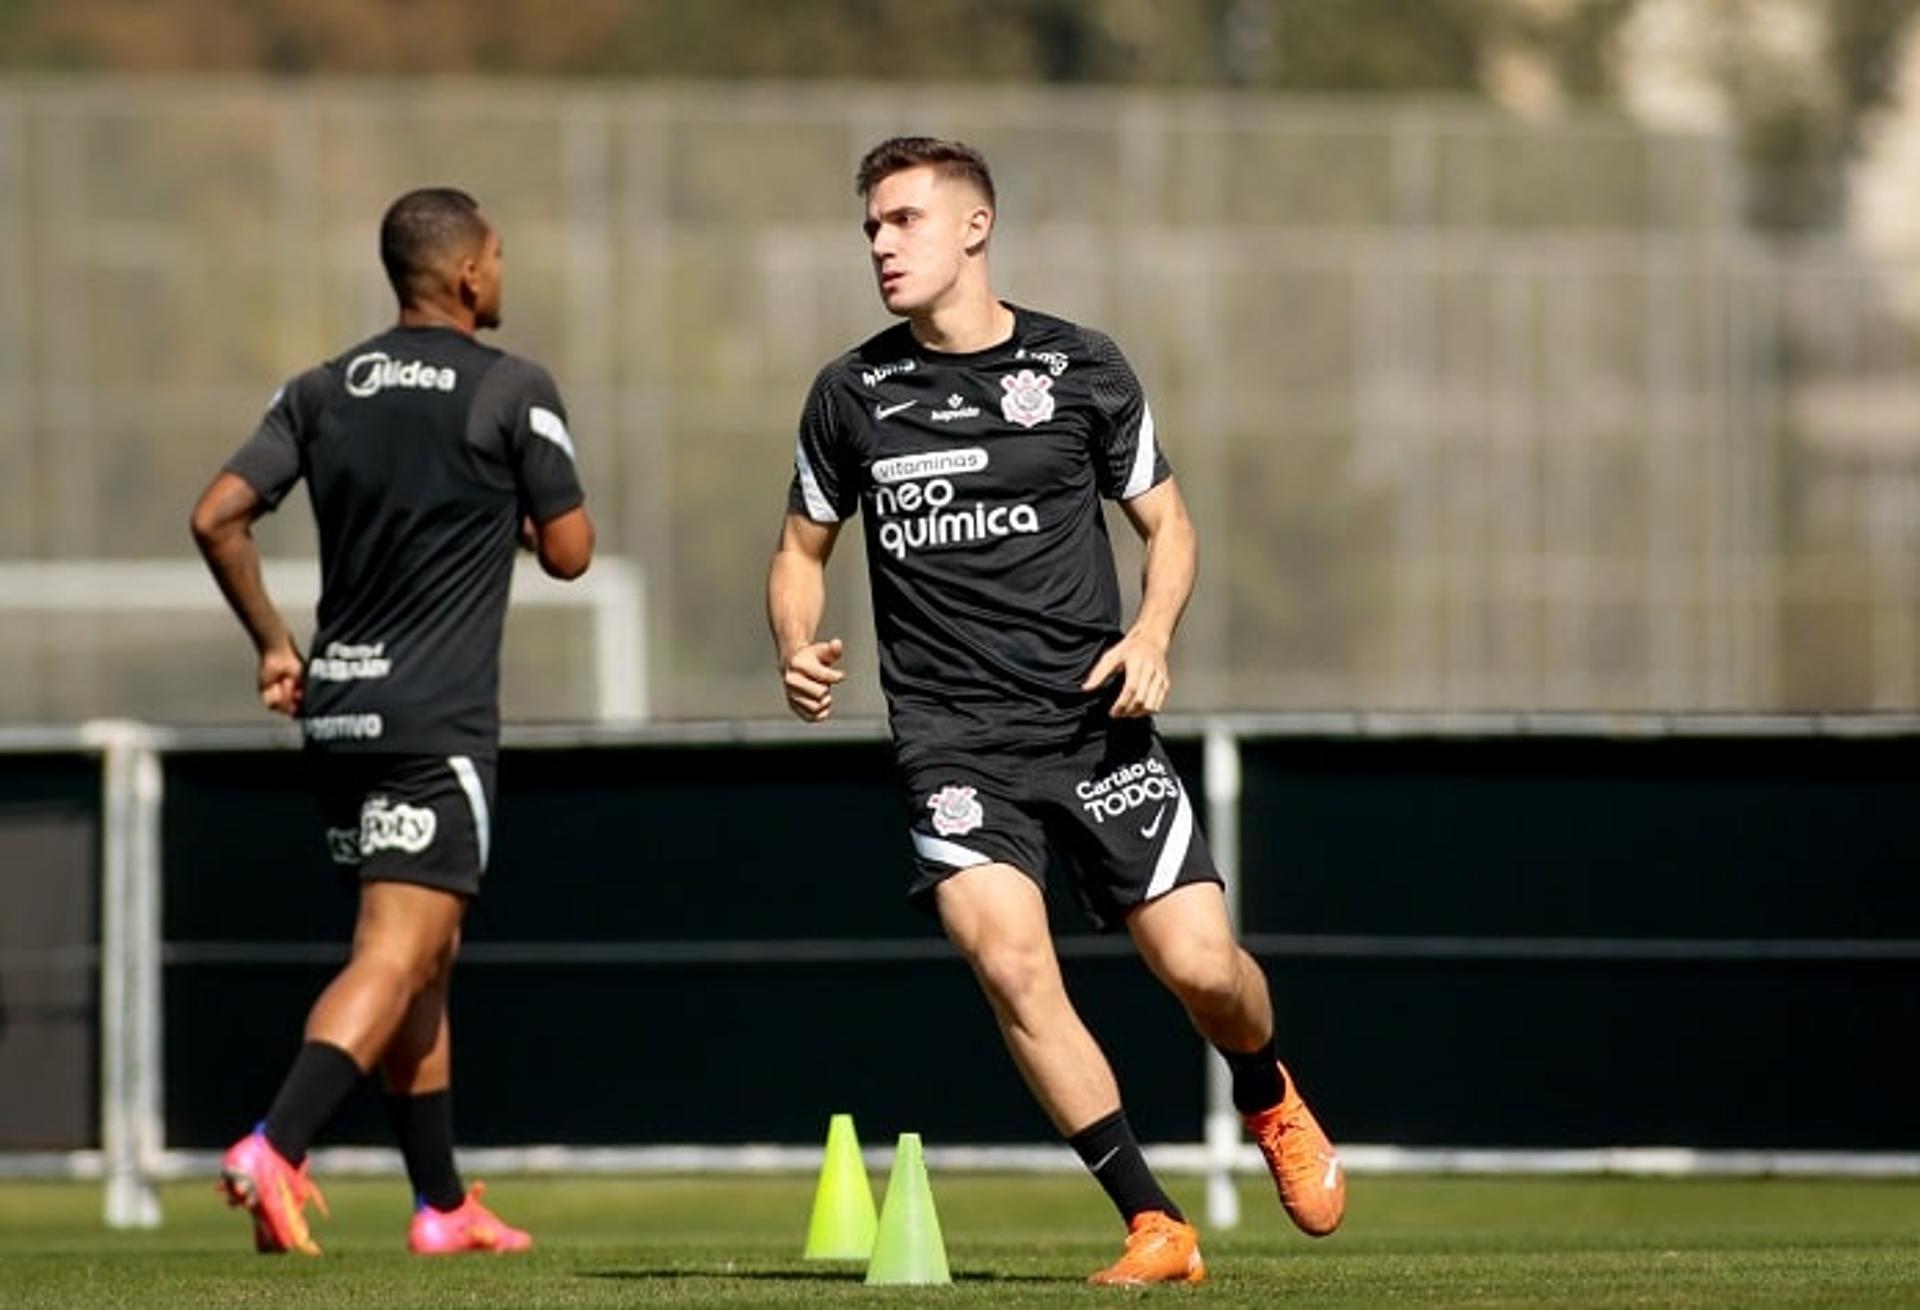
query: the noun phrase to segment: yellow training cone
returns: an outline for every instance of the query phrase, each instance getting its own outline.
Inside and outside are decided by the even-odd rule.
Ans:
[[[899,1138],[866,1279],[867,1285],[930,1285],[951,1283],[942,1236],[923,1158],[921,1140],[917,1133],[902,1133]]]
[[[876,1231],[876,1210],[868,1176],[863,1163],[852,1118],[849,1114],[832,1114],[825,1154],[817,1185],[804,1253],[805,1259],[866,1260],[873,1254]]]

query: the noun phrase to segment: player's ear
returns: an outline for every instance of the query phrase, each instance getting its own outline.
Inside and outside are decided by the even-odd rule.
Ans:
[[[459,301],[465,305],[475,305],[480,297],[480,271],[478,259],[472,256],[461,258],[456,269],[455,288]]]
[[[984,203],[975,206],[968,214],[965,226],[966,234],[965,250],[968,255],[977,255],[983,251],[990,238],[994,220],[994,211]]]

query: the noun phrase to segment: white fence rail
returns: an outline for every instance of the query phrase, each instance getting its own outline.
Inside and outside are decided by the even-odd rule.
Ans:
[[[0,729],[0,753],[79,752],[98,754],[102,767],[100,1150],[0,1153],[0,1178],[100,1178],[105,1184],[105,1222],[118,1228],[156,1227],[162,1220],[158,1183],[213,1172],[217,1155],[168,1148],[164,1132],[161,824],[164,808],[162,759],[167,752],[294,747],[295,735],[286,729],[175,730],[111,720],[74,729]],[[1849,737],[1920,737],[1920,716],[1812,716],[1808,717],[1302,714],[1162,720],[1166,736],[1203,743],[1210,833],[1237,917],[1241,741],[1252,738],[1305,737],[1721,736],[1798,734]],[[1703,1150],[1669,1147],[1513,1150],[1359,1144],[1341,1147],[1351,1172],[1615,1173],[1645,1175],[1841,1174],[1865,1177],[1920,1177],[1920,1153]],[[487,1172],[654,1172],[798,1170],[817,1166],[819,1147],[792,1145],[691,1145],[596,1147],[534,1145],[466,1151],[471,1166]],[[817,730],[766,721],[509,729],[506,745],[522,749],[878,740],[880,724],[860,721]],[[1206,1056],[1204,1113],[1196,1141],[1152,1144],[1147,1155],[1158,1167],[1205,1173],[1210,1223],[1225,1228],[1238,1221],[1232,1174],[1260,1169],[1259,1157],[1241,1138],[1221,1060]],[[1710,944],[1743,958],[1920,958],[1915,943],[1640,942],[1595,944],[1610,956],[1624,950],[1650,958],[1690,958]],[[935,1168],[1051,1171],[1078,1167],[1065,1148],[953,1145],[927,1151]],[[378,1149],[342,1148],[316,1151],[318,1168],[337,1173],[398,1172],[398,1155]],[[1512,958],[1563,958],[1575,942],[1502,940]],[[1378,953],[1381,941],[1340,939],[1318,943],[1333,954]],[[1419,952],[1457,954],[1461,941],[1420,938]],[[1285,939],[1289,949],[1311,946],[1317,939]]]

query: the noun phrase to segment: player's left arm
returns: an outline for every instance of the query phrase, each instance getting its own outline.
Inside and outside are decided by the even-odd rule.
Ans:
[[[1170,475],[1144,493],[1120,503],[1145,544],[1143,594],[1138,614],[1122,640],[1103,653],[1083,682],[1083,690],[1095,690],[1117,675],[1123,680],[1110,712],[1116,718],[1145,717],[1161,711],[1171,687],[1168,654],[1175,630],[1191,596],[1197,576],[1198,555],[1197,536],[1176,481]]]
[[[504,355],[481,386],[499,385],[484,398],[504,408],[509,450],[521,513],[520,538],[523,545],[534,552],[545,574],[569,582],[586,573],[595,549],[596,535],[575,461],[576,453],[564,405],[552,377],[536,363]]]
[[[258,690],[267,709],[290,716],[298,714],[304,691],[304,661],[284,620],[269,597],[263,580],[258,549],[252,534],[252,525],[271,505],[245,478],[224,470],[213,479],[196,504],[191,517],[192,536],[224,596],[252,640],[259,655]]]

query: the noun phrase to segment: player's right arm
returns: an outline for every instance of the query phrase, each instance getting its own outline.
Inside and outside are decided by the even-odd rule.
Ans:
[[[298,715],[305,686],[305,663],[259,572],[259,548],[253,544],[253,522],[270,509],[265,500],[241,474],[220,471],[194,506],[194,540],[227,601],[259,653],[259,700],[278,715]]]
[[[820,523],[792,510],[785,517],[769,571],[767,586],[768,619],[775,645],[783,691],[790,709],[806,722],[823,722],[831,712],[833,686],[845,678],[844,670],[837,667],[845,649],[841,638],[821,642],[815,638],[824,613],[826,594],[825,569],[839,531],[839,523]]]
[[[287,626],[266,591],[251,524],[274,507],[301,475],[299,390],[304,380],[300,378],[277,393],[258,429],[206,488],[191,514],[191,534],[226,600],[252,640],[259,657],[257,680],[262,703],[269,709],[290,716],[298,714],[304,691],[304,661]]]
[[[795,445],[794,473],[788,493],[788,508],[769,570],[767,588],[768,616],[784,695],[791,710],[806,722],[823,722],[831,712],[833,686],[846,677],[839,666],[845,646],[841,639],[817,640],[826,602],[825,569],[843,522],[857,510],[858,500],[846,466],[851,462],[851,441],[833,400],[836,366],[831,364],[816,377],[803,407]]]

